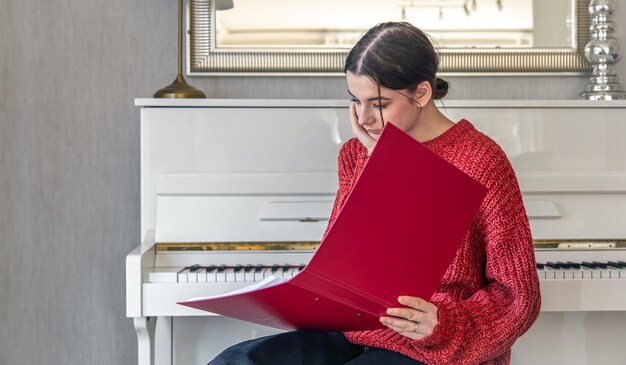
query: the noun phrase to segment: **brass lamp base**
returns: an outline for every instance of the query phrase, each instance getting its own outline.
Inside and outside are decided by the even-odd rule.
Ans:
[[[159,90],[154,94],[154,98],[206,98],[206,95],[201,91],[188,84],[185,80],[183,76],[179,74],[173,83]]]

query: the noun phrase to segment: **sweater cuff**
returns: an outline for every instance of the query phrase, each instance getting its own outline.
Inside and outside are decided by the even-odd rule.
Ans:
[[[444,342],[448,342],[454,333],[455,326],[459,325],[459,324],[455,317],[454,312],[453,303],[449,302],[438,302],[434,300],[430,301],[438,307],[438,323],[430,335],[422,339],[414,341],[414,345],[420,347],[428,347],[437,345]]]

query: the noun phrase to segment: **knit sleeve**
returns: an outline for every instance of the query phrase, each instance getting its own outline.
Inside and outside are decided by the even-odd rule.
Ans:
[[[351,190],[355,180],[363,166],[365,159],[361,152],[362,147],[356,138],[353,138],[344,143],[341,148],[338,157],[338,188],[333,207],[324,236],[325,237],[336,218],[348,195]]]
[[[467,236],[479,235],[468,239],[484,244],[484,248],[475,248],[484,252],[486,285],[467,298],[459,300],[453,285],[440,287],[430,300],[438,307],[439,322],[432,334],[424,339],[411,342],[415,351],[427,359],[429,365],[448,364],[477,364],[506,354],[516,339],[528,330],[539,314],[541,298],[529,225],[515,173],[503,152],[499,160],[492,164],[486,173],[491,181],[485,183],[489,191]],[[463,273],[449,272],[445,275],[453,279]]]

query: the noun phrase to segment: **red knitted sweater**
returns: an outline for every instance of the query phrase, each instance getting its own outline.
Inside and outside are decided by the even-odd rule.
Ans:
[[[420,340],[412,340],[389,329],[344,333],[352,343],[393,350],[430,365],[449,364],[509,364],[513,342],[532,325],[539,313],[540,305],[540,293],[530,230],[516,176],[504,152],[494,141],[474,128],[468,121],[462,120],[436,138],[422,144],[427,147],[488,188],[488,193],[463,242],[436,292],[429,300],[438,307],[439,322],[430,336]],[[331,226],[367,159],[367,150],[355,137],[343,144],[338,158],[339,170],[339,188],[328,227]]]

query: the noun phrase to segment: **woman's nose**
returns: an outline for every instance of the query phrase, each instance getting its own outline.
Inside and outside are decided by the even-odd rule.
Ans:
[[[358,124],[362,126],[369,125],[376,123],[377,120],[375,114],[370,111],[366,109],[368,108],[361,108],[360,112],[358,114]]]

